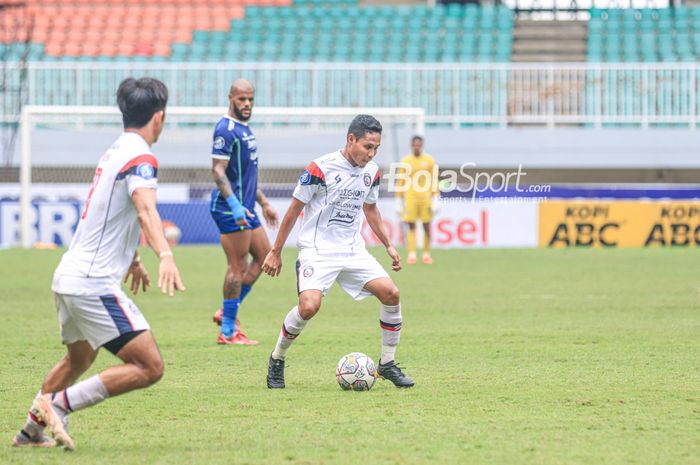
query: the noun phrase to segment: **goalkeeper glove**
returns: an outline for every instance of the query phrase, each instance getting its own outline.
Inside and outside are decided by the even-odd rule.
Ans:
[[[226,198],[226,202],[227,202],[233,214],[234,220],[238,221],[245,218],[246,214],[245,213],[245,209],[238,199],[232,194]]]
[[[404,210],[404,203],[402,198],[400,197],[396,197],[395,200],[395,210],[398,215],[402,215]]]
[[[440,211],[440,196],[441,195],[437,194],[432,197],[431,208],[432,214],[435,215]]]

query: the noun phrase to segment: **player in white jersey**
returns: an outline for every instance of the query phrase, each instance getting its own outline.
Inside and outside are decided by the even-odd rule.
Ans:
[[[153,250],[160,258],[158,286],[172,297],[174,290],[185,290],[163,230],[156,206],[156,193],[158,161],[149,148],[158,138],[163,128],[168,94],[166,86],[160,81],[149,78],[135,79],[129,78],[122,81],[117,92],[117,101],[122,114],[125,131],[100,159],[75,235],[54,274],[53,285],[62,341],[67,347],[67,354],[47,375],[34,401],[26,423],[13,439],[14,446],[52,447],[58,444],[70,450],[76,446],[66,430],[68,414],[96,404],[106,398],[149,386],[158,381],[163,373],[163,362],[147,321],[136,306],[121,289],[122,278],[126,283],[131,276],[130,290],[136,295],[140,287],[145,293],[150,284],[148,273],[141,263],[137,249],[141,229]],[[73,384],[93,363],[100,347],[104,347],[124,362],[78,383]],[[45,428],[55,439],[46,436]]]
[[[263,270],[271,276],[278,276],[282,267],[281,249],[303,209],[304,217],[298,241],[299,255],[296,264],[298,303],[286,316],[275,348],[269,359],[267,381],[268,388],[284,388],[284,364],[287,350],[311,318],[319,311],[323,297],[335,281],[352,297],[358,301],[372,294],[381,301],[380,324],[382,332],[382,353],[377,371],[380,376],[391,381],[398,387],[411,387],[415,383],[395,364],[395,352],[399,342],[402,320],[399,290],[383,268],[366,249],[361,233],[363,216],[392,259],[392,269],[398,272],[401,268],[400,257],[386,234],[377,205],[380,177],[378,166],[373,160],[381,142],[382,125],[371,115],[359,115],[350,123],[344,148],[316,159],[307,166],[294,191],[292,201],[281,224],[275,243],[265,260]]]

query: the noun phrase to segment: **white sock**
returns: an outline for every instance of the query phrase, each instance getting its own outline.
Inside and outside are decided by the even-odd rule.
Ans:
[[[62,391],[52,394],[52,403],[67,412],[77,411],[96,404],[110,396],[101,379],[98,374],[66,389]]]
[[[380,326],[382,330],[382,352],[380,360],[380,364],[385,364],[394,360],[397,347],[400,340],[400,334],[402,322],[401,307],[400,303],[394,306],[381,305],[380,316]]]
[[[22,429],[29,437],[34,437],[42,433],[45,427],[45,423],[40,420],[30,410],[28,413],[26,422]],[[37,394],[35,398],[39,398],[42,394],[41,389]]]
[[[292,343],[305,327],[308,321],[302,319],[297,306],[295,306],[290,311],[285,318],[276,346],[272,354],[272,358],[284,360],[288,349]]]

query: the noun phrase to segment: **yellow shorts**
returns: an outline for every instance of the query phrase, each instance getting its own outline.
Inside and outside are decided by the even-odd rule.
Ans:
[[[428,223],[432,221],[432,210],[430,201],[414,201],[407,199],[405,203],[404,211],[401,219],[405,222],[412,223],[419,221],[424,223]]]

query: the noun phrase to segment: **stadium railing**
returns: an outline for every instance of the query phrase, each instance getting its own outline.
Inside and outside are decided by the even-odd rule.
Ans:
[[[644,127],[659,125],[696,127],[700,105],[700,63],[618,63],[542,64],[508,63],[422,64],[318,63],[243,63],[224,66],[212,63],[167,64],[28,63],[26,68],[7,66],[5,72],[6,92],[0,93],[0,123],[18,123],[21,105],[113,105],[115,88],[124,77],[148,75],[162,79],[170,87],[170,104],[181,106],[213,106],[225,104],[229,86],[233,79],[244,76],[256,84],[256,103],[263,106],[298,107],[419,107],[425,110],[427,124],[453,127],[527,125],[582,125],[596,127],[608,125],[630,125]]]

